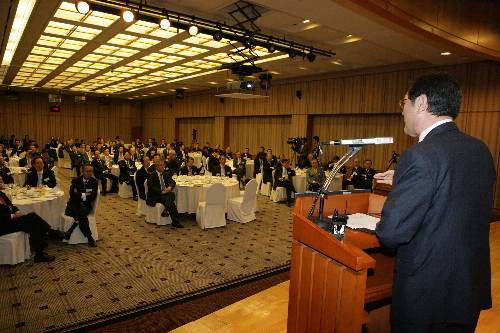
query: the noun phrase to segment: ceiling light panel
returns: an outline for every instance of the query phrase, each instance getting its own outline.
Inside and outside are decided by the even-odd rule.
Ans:
[[[194,68],[207,69],[217,67],[221,65],[220,63],[211,62],[202,60],[195,60],[185,63],[183,63],[183,66],[196,67]]]

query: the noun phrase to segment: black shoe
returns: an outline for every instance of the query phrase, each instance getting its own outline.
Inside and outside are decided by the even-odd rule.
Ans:
[[[168,211],[165,209],[161,214],[162,217],[168,217],[169,215]]]
[[[91,247],[97,247],[95,240],[93,238],[89,238],[88,242],[88,246]]]
[[[138,201],[138,197],[136,196],[134,196],[133,199],[134,201]]]
[[[183,225],[176,221],[172,223],[172,227],[177,228],[184,228],[184,227]]]
[[[50,256],[45,253],[39,253],[41,254],[36,254],[34,258],[34,262],[51,262],[55,260],[55,258],[54,256]]]
[[[51,229],[48,234],[50,239],[58,241],[63,241],[61,240],[65,239],[65,233],[62,232],[58,230],[55,230]]]

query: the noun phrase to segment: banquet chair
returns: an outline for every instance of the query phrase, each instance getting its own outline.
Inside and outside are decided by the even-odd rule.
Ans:
[[[226,193],[226,189],[224,185],[219,183],[211,185],[207,190],[206,195],[206,201],[202,202],[199,202],[196,214],[196,220],[201,229],[221,227],[226,225],[225,210]]]
[[[58,161],[58,166],[61,168],[71,169],[71,159],[68,152],[67,151],[63,149],[63,158],[59,158]]]
[[[20,231],[16,232],[7,234],[0,236],[0,265],[14,265],[25,261],[30,258],[31,253],[29,239],[29,235],[24,232]]]
[[[136,215],[139,216],[144,216],[146,215],[145,211],[146,201],[142,199],[138,196],[137,206],[137,210]],[[137,191],[139,188],[136,179],[136,175],[134,173],[134,181],[136,185]]]
[[[271,192],[270,197],[271,200],[276,203],[276,202],[287,201],[286,190],[284,187],[276,187],[276,189],[271,188]],[[272,178],[274,182],[274,180],[275,170],[273,170],[272,173]]]
[[[96,213],[99,202],[100,195],[98,194],[92,205],[92,210],[87,217],[89,221],[89,227],[91,231],[93,237],[96,242],[99,239],[98,234],[96,222]],[[84,236],[79,227],[73,231],[69,240],[65,240],[63,241],[73,245],[75,244],[88,243],[88,239]],[[68,231],[72,225],[75,221],[74,218],[63,214],[62,217],[63,224],[63,228],[64,232]]]
[[[125,182],[121,183],[119,181],[119,185],[118,196],[121,198],[132,198],[133,196],[132,186],[130,185]]]
[[[106,186],[106,191],[108,194],[111,190],[112,186],[112,181],[109,179],[107,179]],[[99,179],[98,183],[100,184],[98,186],[100,191],[104,190],[102,188],[102,183]]]
[[[228,220],[229,220],[241,223],[246,223],[252,221],[256,219],[255,213],[256,209],[256,198],[257,194],[256,192],[257,182],[254,178],[246,184],[245,189],[244,195],[239,197],[231,198],[228,202]]]
[[[257,195],[259,193],[259,189],[262,183],[262,173],[257,173],[255,179],[257,184],[256,191]]]
[[[264,183],[262,181],[261,187],[261,191],[259,192],[263,195],[270,197],[272,188],[272,181],[268,181],[270,182]]]
[[[145,221],[146,223],[150,223],[158,225],[168,225],[172,223],[171,217],[169,216],[165,217],[161,215],[164,209],[164,205],[160,203],[157,203],[154,208],[146,204],[145,204],[143,208],[144,208]],[[147,180],[146,180],[144,184],[146,196],[147,196],[148,191]]]

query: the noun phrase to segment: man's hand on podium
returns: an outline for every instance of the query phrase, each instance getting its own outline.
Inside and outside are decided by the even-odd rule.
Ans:
[[[375,180],[376,178],[377,183],[380,183],[392,185],[394,173],[394,170],[389,170],[387,171],[382,173],[378,173],[374,175]]]

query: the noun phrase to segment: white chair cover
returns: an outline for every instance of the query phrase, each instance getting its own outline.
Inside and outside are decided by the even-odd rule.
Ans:
[[[207,189],[205,202],[199,202],[196,214],[196,219],[199,226],[203,229],[210,228],[221,227],[226,225],[225,211],[226,191],[225,185],[218,183],[212,185]]]
[[[261,188],[261,194],[266,196],[270,196],[271,195],[272,185],[272,181],[268,181],[270,182],[264,183],[262,181]]]
[[[0,237],[0,265],[14,265],[25,261],[25,260],[29,259],[31,254],[28,234],[21,231],[4,235]]]
[[[241,223],[246,223],[252,221],[256,219],[255,213],[256,209],[256,200],[257,192],[256,194],[257,182],[254,178],[246,184],[245,189],[244,195],[240,197],[233,198],[228,201],[228,205],[227,209],[228,213],[228,218],[229,220]]]
[[[118,196],[122,198],[132,198],[133,196],[132,186],[124,182],[123,183],[119,183],[119,187]]]
[[[92,236],[96,241],[99,239],[98,234],[96,222],[96,212],[98,207],[99,199],[100,195],[98,194],[92,206],[92,210],[88,216],[90,231],[91,229]],[[79,227],[76,227],[73,231],[69,240],[65,240],[63,241],[73,245],[75,244],[88,243],[88,239],[84,236]],[[71,217],[63,214],[62,216],[63,224],[63,228],[64,232],[68,231],[71,226],[75,220]]]
[[[259,189],[262,183],[262,173],[258,173],[257,175],[256,173],[256,177],[255,179],[257,184],[256,191],[257,195],[259,193]]]
[[[144,206],[145,222],[154,224],[159,225],[167,225],[172,224],[172,221],[170,216],[166,217],[162,216],[161,215],[164,209],[163,205],[159,203],[157,203],[155,207],[148,206],[146,203]],[[147,179],[144,184],[145,188],[145,190],[146,196],[148,192],[147,181]]]
[[[271,191],[271,194],[270,199],[274,202],[278,202],[285,201],[287,200],[286,189],[283,187],[276,187],[276,189]]]
[[[137,206],[137,210],[136,215],[139,216],[144,216],[146,215],[145,211],[147,204],[146,206],[146,201],[142,199],[138,196]],[[137,190],[138,192],[138,187],[136,179],[136,175],[134,173],[134,181],[136,185]]]

